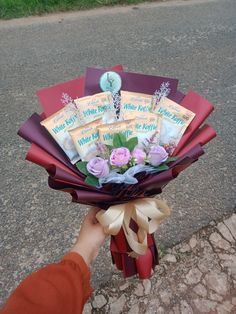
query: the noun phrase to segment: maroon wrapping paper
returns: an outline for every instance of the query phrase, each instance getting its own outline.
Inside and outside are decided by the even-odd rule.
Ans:
[[[122,82],[121,90],[124,90],[136,92],[140,92],[148,94],[153,95],[155,91],[160,89],[161,84],[164,82],[169,82],[170,86],[170,96],[175,95],[177,90],[178,80],[172,78],[155,76],[142,74],[125,72],[116,70],[115,72],[119,74],[121,78]],[[85,82],[85,86],[84,95],[90,95],[102,92],[99,84],[101,75],[107,71],[107,69],[94,68],[88,67],[86,71]]]
[[[86,94],[99,92],[97,84],[98,77],[108,69],[94,69],[88,68],[85,82],[83,77],[51,87],[41,90],[37,93],[44,112],[40,115],[34,114],[23,124],[18,133],[22,137],[31,143],[26,159],[45,168],[49,175],[48,180],[48,184],[51,188],[65,192],[70,193],[73,201],[83,204],[98,206],[105,209],[114,204],[119,204],[135,199],[145,197],[151,197],[162,192],[162,190],[169,182],[177,177],[184,169],[192,164],[204,153],[202,147],[216,135],[214,130],[210,126],[206,125],[200,128],[200,126],[213,109],[212,105],[202,97],[193,92],[189,92],[186,96],[177,90],[177,80],[168,78],[157,78],[152,76],[148,76],[123,72],[119,72],[125,84],[127,90],[152,94],[159,88],[157,83],[164,79],[172,80],[171,83],[172,90],[169,98],[189,109],[195,112],[196,116],[187,130],[177,148],[179,159],[171,164],[169,169],[163,172],[156,174],[148,174],[142,173],[137,175],[138,184],[127,186],[123,184],[106,184],[100,189],[94,187],[88,186],[84,183],[84,175],[79,172],[74,165],[72,165],[64,152],[57,144],[48,132],[41,126],[40,121],[63,107],[64,104],[61,98],[62,93],[67,94],[72,98],[80,97],[84,95],[83,89],[85,83]],[[148,250],[146,255],[140,257],[136,260],[127,255],[131,250],[126,240],[122,228],[118,235],[111,237],[111,247],[112,260],[116,264],[117,268],[123,271],[125,277],[131,276],[138,273],[141,278],[149,278],[152,269],[158,262],[158,254],[153,235],[148,235]],[[112,68],[116,71],[122,71],[123,67],[119,65]],[[91,75],[94,71],[98,74],[91,79]],[[136,232],[135,225],[131,224],[131,228]]]

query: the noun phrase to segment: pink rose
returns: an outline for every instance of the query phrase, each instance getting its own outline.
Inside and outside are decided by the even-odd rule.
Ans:
[[[116,166],[121,167],[128,164],[129,160],[131,159],[131,155],[129,150],[127,148],[123,147],[119,148],[117,148],[112,150],[110,158],[110,164]]]
[[[136,159],[137,164],[140,164],[145,163],[146,154],[143,150],[139,148],[135,148],[132,153],[132,157]]]
[[[161,164],[162,163],[167,160],[168,156],[168,154],[164,148],[158,145],[153,145],[150,150],[148,156],[149,161],[152,166],[157,166]]]
[[[103,158],[99,157],[94,157],[88,162],[87,167],[88,172],[98,178],[104,177],[108,175],[109,173],[109,169],[108,160],[104,160]]]

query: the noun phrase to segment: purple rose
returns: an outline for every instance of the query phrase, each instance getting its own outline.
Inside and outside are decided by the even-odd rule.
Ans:
[[[87,167],[88,172],[98,178],[104,177],[108,175],[109,173],[109,169],[108,160],[104,160],[103,158],[99,157],[94,157],[88,162]]]
[[[132,153],[132,157],[136,159],[137,164],[141,164],[145,162],[146,154],[143,150],[139,148],[135,148]]]
[[[119,148],[117,148],[112,150],[110,158],[110,164],[116,166],[121,167],[128,164],[129,160],[131,159],[131,155],[129,150],[127,148],[123,147]]]
[[[164,148],[158,145],[153,145],[150,150],[148,156],[149,161],[152,166],[157,166],[161,164],[162,163],[167,160],[168,156],[168,154]]]

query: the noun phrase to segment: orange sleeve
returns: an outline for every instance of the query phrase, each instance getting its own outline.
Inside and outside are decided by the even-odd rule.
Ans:
[[[91,294],[92,290],[90,286],[90,273],[88,267],[81,256],[78,254],[73,252],[66,255],[61,262],[49,265],[28,276],[16,289],[8,299],[1,312],[3,314],[55,314],[77,314],[82,313],[83,306],[88,298]]]

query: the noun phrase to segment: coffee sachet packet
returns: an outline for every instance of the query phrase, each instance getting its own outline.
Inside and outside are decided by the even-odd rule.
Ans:
[[[41,125],[43,125],[67,155],[70,160],[73,164],[77,162],[80,158],[72,140],[68,132],[71,129],[78,127],[80,124],[79,116],[74,104],[70,103],[60,110],[55,113],[51,116],[41,122]]]
[[[174,151],[179,142],[188,126],[196,114],[164,96],[160,101],[158,105],[155,109],[154,112],[162,116],[160,136],[160,145],[164,147],[170,156]]]
[[[83,161],[88,161],[92,158],[96,156],[98,153],[97,146],[96,144],[99,138],[99,134],[97,128],[102,122],[102,119],[98,119],[85,125],[81,126],[69,131],[69,133],[80,156]]]
[[[102,125],[98,126],[99,136],[100,137],[99,141],[104,144],[108,145],[112,145],[113,143],[113,138],[114,134],[118,133],[122,133],[126,138],[128,140],[133,137],[136,137],[137,133],[136,135],[135,120],[133,119],[130,120],[122,121],[110,124]]]
[[[112,123],[116,121],[117,120],[116,116],[116,112],[114,107],[113,102],[112,96],[110,92],[103,92],[90,96],[88,96],[76,99],[75,100],[76,107],[78,110],[80,118],[83,124],[86,124],[95,120],[102,118],[102,123]]]
[[[135,119],[135,126],[139,143],[139,147],[143,148],[150,144],[159,144],[161,121],[162,117],[158,114],[148,112],[144,113],[134,112],[125,112],[123,116],[125,121],[126,120],[131,119]]]
[[[150,95],[140,93],[136,93],[127,91],[121,91],[121,96],[120,115],[120,120],[124,120],[123,115],[127,112],[133,112],[142,113],[151,112],[152,106],[152,96]]]

